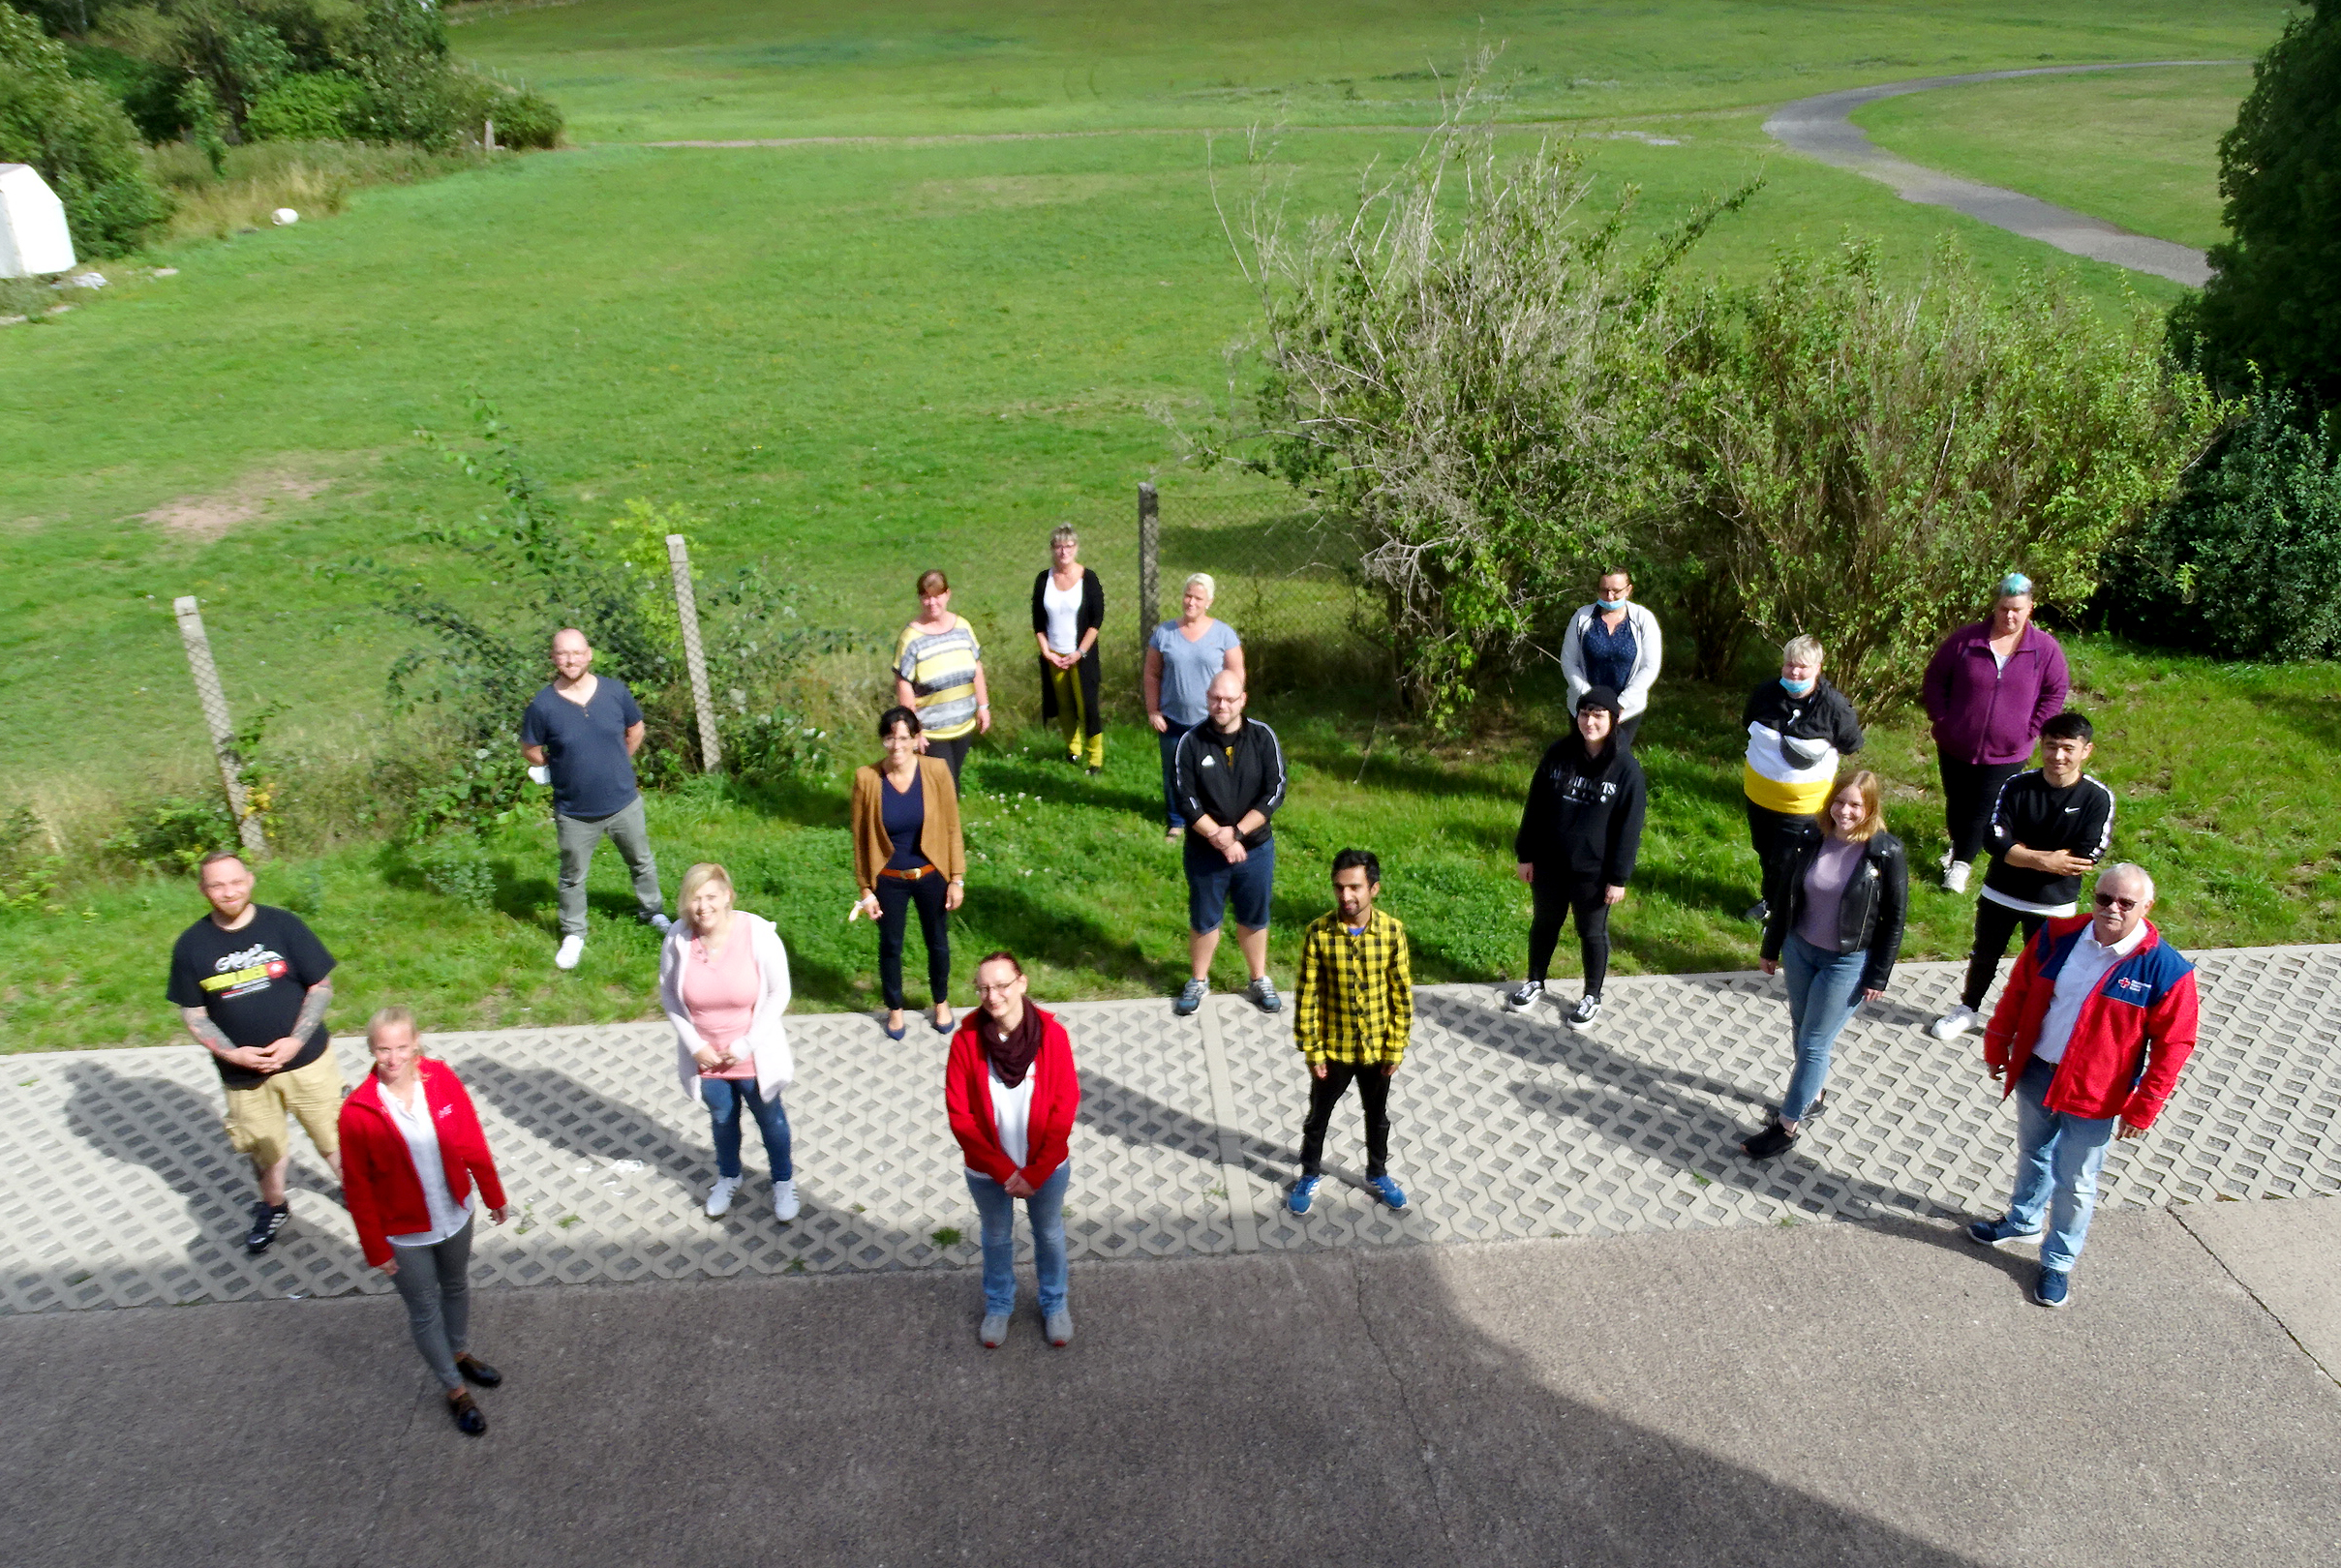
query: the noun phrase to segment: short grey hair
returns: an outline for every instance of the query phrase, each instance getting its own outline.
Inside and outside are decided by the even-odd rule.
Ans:
[[[1210,574],[1199,571],[1191,574],[1182,586],[1182,598],[1186,590],[1201,588],[1207,604],[1216,599],[1216,582]]]
[[[1809,635],[1802,634],[1789,640],[1783,647],[1781,655],[1783,663],[1810,661],[1816,664],[1824,663],[1824,649],[1819,640]]]
[[[2101,868],[2096,881],[2102,885],[2106,880],[2118,877],[2133,881],[2142,889],[2142,897],[2144,903],[2152,903],[2156,896],[2156,887],[2151,874],[2136,862],[2121,861]]]
[[[1062,524],[1052,530],[1049,541],[1051,549],[1060,544],[1070,542],[1078,544],[1079,540],[1078,530],[1072,524]]]

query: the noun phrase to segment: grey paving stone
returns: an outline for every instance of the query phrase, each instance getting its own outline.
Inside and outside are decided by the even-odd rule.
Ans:
[[[1787,1022],[1778,982],[1753,974],[1613,978],[1596,1025],[1573,1031],[1553,1008],[1508,1014],[1492,985],[1422,987],[1415,1045],[1394,1087],[1392,1168],[1412,1201],[1393,1213],[1363,1192],[1361,1131],[1353,1101],[1335,1118],[1317,1209],[1303,1220],[1284,1209],[1307,1093],[1289,1020],[1217,995],[1195,1019],[1172,1018],[1168,999],[1062,1006],[1084,1079],[1067,1230],[1075,1258],[1144,1258],[1993,1212],[2012,1173],[2012,1119],[1980,1069],[1976,1038],[1935,1042],[1921,1026],[1953,999],[1960,965],[1909,964],[1885,1002],[1862,1010],[1839,1044],[1827,1111],[1789,1156],[1760,1168],[1738,1156],[1787,1075]],[[792,1018],[800,1078],[788,1095],[803,1215],[783,1226],[765,1198],[761,1144],[747,1138],[748,1191],[721,1221],[700,1210],[714,1165],[704,1114],[678,1085],[664,1024],[441,1035],[431,1042],[469,1083],[519,1214],[477,1245],[474,1276],[486,1286],[966,1267],[978,1261],[974,1216],[942,1108],[943,1038],[922,1029],[895,1043],[865,1014]],[[217,1074],[192,1046],[13,1056],[0,1088],[0,1311],[15,1312],[387,1291],[364,1264],[323,1162],[295,1135],[294,1223],[261,1259],[241,1251],[251,1180],[222,1131]],[[2223,950],[2200,954],[2204,1040],[2154,1133],[2108,1159],[2101,1201],[2117,1206],[2341,1192],[2341,1151],[2329,1136],[2341,1101],[2341,947]],[[337,1040],[349,1080],[363,1072],[362,1041]]]

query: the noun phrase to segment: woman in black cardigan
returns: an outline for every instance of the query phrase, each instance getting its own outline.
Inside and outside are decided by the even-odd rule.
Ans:
[[[1103,771],[1103,728],[1099,706],[1101,667],[1097,646],[1104,615],[1104,596],[1097,574],[1078,562],[1078,531],[1066,524],[1053,530],[1049,544],[1054,565],[1037,576],[1032,593],[1032,624],[1041,662],[1044,721],[1055,720],[1065,736],[1070,763],[1086,765],[1091,776]]]

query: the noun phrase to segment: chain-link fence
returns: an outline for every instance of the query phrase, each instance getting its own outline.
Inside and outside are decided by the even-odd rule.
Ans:
[[[1162,619],[1177,618],[1184,586],[1192,573],[1207,573],[1215,582],[1212,616],[1232,627],[1245,644],[1247,675],[1254,690],[1385,682],[1390,678],[1390,652],[1380,608],[1360,587],[1356,539],[1340,522],[1310,510],[1287,494],[1233,494],[1140,487],[1140,606],[1143,635]],[[1150,584],[1159,597],[1153,607],[1144,603]]]

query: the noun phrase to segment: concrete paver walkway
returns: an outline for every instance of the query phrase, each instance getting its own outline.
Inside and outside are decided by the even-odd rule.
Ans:
[[[1394,1215],[1360,1191],[1354,1101],[1336,1120],[1328,1153],[1336,1176],[1305,1221],[1283,1211],[1306,1093],[1289,1024],[1223,996],[1187,1021],[1157,1000],[1064,1006],[1085,1084],[1068,1214],[1076,1259],[1292,1253],[1343,1246],[1563,1237],[1879,1218],[1945,1218],[1995,1210],[2012,1170],[2012,1119],[1980,1069],[1976,1040],[1937,1043],[1919,1027],[1952,999],[1961,966],[1911,963],[1840,1041],[1829,1110],[1791,1156],[1759,1168],[1735,1150],[1782,1087],[1789,1051],[1779,983],[1752,974],[1616,978],[1597,1025],[1573,1032],[1549,1009],[1514,1017],[1489,986],[1425,986],[1415,1047],[1396,1088],[1393,1166],[1414,1202]],[[481,1237],[473,1272],[485,1286],[960,1268],[977,1261],[974,1218],[941,1105],[942,1039],[925,1030],[890,1043],[868,1016],[793,1017],[799,1080],[788,1096],[805,1213],[781,1226],[754,1184],[725,1221],[700,1212],[714,1161],[705,1116],[678,1086],[664,1024],[439,1036],[433,1043],[469,1083],[522,1218]],[[296,1134],[295,1224],[260,1260],[240,1250],[251,1178],[221,1131],[216,1073],[189,1047],[12,1056],[0,1094],[0,1309],[7,1312],[387,1292],[387,1281],[364,1267],[329,1179]],[[2155,1132],[2108,1161],[2103,1202],[2115,1206],[2341,1192],[2341,947],[2229,950],[2201,954],[2204,1040]],[[337,1042],[350,1080],[364,1070],[359,1041]]]
[[[1823,94],[1786,105],[1765,121],[1764,130],[1781,142],[1819,161],[1891,184],[1906,201],[1939,205],[2066,252],[2199,287],[2210,277],[2205,253],[2172,242],[2136,234],[2106,222],[2009,190],[1966,180],[1899,159],[1874,144],[1848,117],[1854,110],[1878,100],[1921,91],[2020,77],[2163,67],[2236,64],[2232,61],[2177,60],[2115,64],[2044,67],[1926,77]]]

